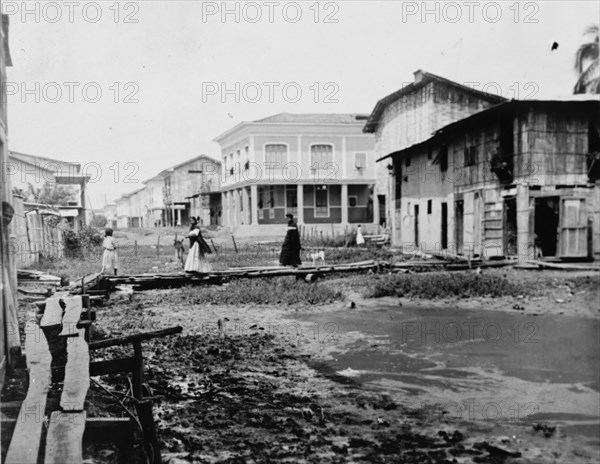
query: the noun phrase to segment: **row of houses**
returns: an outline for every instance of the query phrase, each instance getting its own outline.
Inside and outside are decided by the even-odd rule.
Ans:
[[[360,224],[368,231],[387,227],[393,245],[431,251],[446,251],[472,257],[508,256],[523,260],[539,256],[584,259],[600,254],[600,198],[598,181],[600,142],[598,95],[576,95],[559,99],[517,101],[480,91],[420,70],[414,73],[414,82],[379,100],[370,114],[281,114],[236,125],[214,139],[221,147],[220,162],[204,155],[166,170],[146,182],[144,187],[120,198],[110,209],[110,220],[118,227],[185,225],[191,216],[200,216],[204,223],[267,232],[284,223],[287,212],[295,215],[299,224],[337,232]]]
[[[97,212],[106,216],[109,226],[114,228],[169,227],[187,225],[192,217],[199,217],[204,225],[221,225],[222,210],[221,205],[221,195],[219,191],[221,171],[221,162],[204,155],[201,155],[162,171],[155,176],[142,182],[142,186],[132,192],[123,195],[113,203],[105,205],[103,209]]]

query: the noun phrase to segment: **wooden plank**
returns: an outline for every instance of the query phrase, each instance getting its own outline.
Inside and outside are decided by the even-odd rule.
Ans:
[[[35,312],[30,312],[28,321],[25,327],[26,338],[25,343],[26,356],[29,373],[29,386],[26,397],[22,404],[18,419],[5,460],[6,464],[27,463],[37,463],[46,404],[50,381],[51,356],[46,338],[43,332],[35,322]]]
[[[89,354],[88,345],[84,338],[84,329],[78,329],[78,337],[67,338],[67,363],[65,369],[65,375],[63,389],[60,404],[63,411],[83,411],[85,399],[89,386]]]
[[[126,357],[126,358],[98,361],[90,363],[90,377],[106,375],[127,372],[132,372],[136,364],[136,357]],[[65,374],[65,366],[57,366],[52,368],[52,382],[59,382],[63,381]]]
[[[163,329],[156,331],[140,333],[117,338],[103,340],[96,342],[89,343],[89,350],[94,350],[104,348],[149,340],[154,338],[177,334],[182,332],[183,328],[179,326]]]
[[[40,323],[40,327],[48,327],[52,326],[61,325],[62,321],[63,313],[63,309],[60,303],[61,303],[60,298],[53,297],[46,299],[46,303],[45,307],[44,314]]]
[[[71,297],[62,298],[65,305],[65,311],[62,320],[62,324],[63,328],[59,336],[77,336],[77,325],[80,320],[83,309],[82,298],[81,296],[71,296]]]
[[[82,444],[86,423],[86,412],[74,412],[66,413],[59,411],[54,411],[51,415],[46,441],[45,459],[44,464],[78,464],[83,463],[82,448]]]

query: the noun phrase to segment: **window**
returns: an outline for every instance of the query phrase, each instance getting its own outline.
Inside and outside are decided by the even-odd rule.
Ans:
[[[270,209],[269,212],[269,219],[274,219],[275,217],[275,211],[274,209]]]
[[[366,153],[362,152],[358,152],[356,153],[355,154],[355,168],[359,170],[366,169]]]
[[[427,214],[432,214],[432,201],[431,199],[427,201]]]
[[[286,211],[289,213],[297,213],[297,199],[298,191],[297,186],[293,185],[285,186],[286,192]]]
[[[464,148],[464,166],[473,166],[476,164],[477,160],[477,147],[474,145],[467,147]]]
[[[318,144],[311,146],[311,169],[326,169],[327,165],[333,162],[333,145]]]
[[[356,207],[358,202],[358,200],[357,196],[349,196],[348,199],[348,203],[350,207]]]
[[[315,187],[315,217],[329,217],[328,204],[328,187],[325,185],[319,185]]]
[[[440,169],[442,172],[446,172],[448,168],[448,150],[447,145],[443,145],[441,148],[439,155]]]
[[[287,146],[282,144],[269,144],[265,146],[265,163],[275,164],[280,167],[284,166],[287,162]]]

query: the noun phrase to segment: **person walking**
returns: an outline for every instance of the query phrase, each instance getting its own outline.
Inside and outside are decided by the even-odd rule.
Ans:
[[[211,265],[207,261],[205,255],[212,252],[209,246],[203,238],[197,219],[192,217],[189,234],[188,235],[190,242],[190,246],[188,256],[185,263],[184,270],[187,272],[210,272],[212,269]]]
[[[101,272],[102,274],[114,272],[114,275],[117,275],[118,266],[118,262],[117,245],[113,237],[113,229],[109,228],[105,228],[105,237],[103,242],[103,246],[104,250],[102,262],[102,268]]]
[[[296,267],[302,264],[300,257],[301,244],[300,243],[300,238],[297,225],[294,220],[292,214],[287,214],[288,222],[286,235],[282,247],[280,255],[280,264],[283,266],[291,266]]]

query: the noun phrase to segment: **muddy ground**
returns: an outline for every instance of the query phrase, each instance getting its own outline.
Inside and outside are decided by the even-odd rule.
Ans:
[[[408,409],[379,390],[370,389],[334,372],[327,374],[313,369],[339,341],[338,335],[324,330],[317,334],[307,326],[299,326],[293,316],[301,313],[337,311],[341,309],[369,311],[377,305],[394,299],[364,300],[348,286],[348,278],[330,280],[325,284],[344,289],[347,296],[344,301],[318,307],[234,306],[188,304],[180,298],[180,290],[160,290],[136,293],[130,302],[128,295],[116,296],[103,308],[98,310],[97,336],[117,336],[141,330],[151,330],[176,325],[184,326],[183,335],[146,343],[147,381],[156,399],[156,418],[165,458],[173,463],[248,462],[592,462],[594,454],[579,448],[575,439],[560,433],[544,434],[543,430],[529,430],[516,436],[513,431],[487,422],[459,422],[419,409]],[[555,290],[544,297],[491,299],[481,298],[441,301],[411,301],[424,307],[452,305],[498,311],[513,311],[515,300],[529,312],[560,314],[570,310],[591,318],[598,318],[598,294],[587,288],[574,291],[561,283],[567,273],[551,273],[545,279],[555,279]],[[90,399],[99,406],[97,414],[118,413],[118,407],[106,408],[106,395],[94,388]],[[539,281],[541,274],[513,271],[515,278]],[[109,388],[121,388],[124,379],[103,379]],[[219,318],[224,325],[220,333],[217,324]]]
[[[451,305],[485,311],[514,311],[515,303],[527,313],[572,315],[597,319],[599,314],[598,293],[593,284],[598,278],[594,273],[587,275],[592,283],[575,289],[566,281],[575,274],[558,272],[542,273],[506,269],[501,271],[510,278],[536,285],[543,281],[551,283],[552,290],[542,297],[481,298],[437,300],[418,300],[392,297],[373,300],[363,299],[353,278],[328,279],[323,284],[344,291],[343,301],[312,307],[308,305],[225,305],[190,303],[180,289],[135,292],[132,297],[129,289],[112,295],[109,301],[97,310],[97,320],[93,330],[93,339],[110,338],[137,332],[181,325],[183,334],[144,343],[147,391],[154,399],[156,424],[162,448],[163,462],[180,463],[310,462],[320,463],[371,462],[377,463],[512,462],[594,462],[594,453],[579,447],[576,438],[557,431],[547,432],[543,424],[516,435],[513,428],[498,427],[495,423],[454,421],[441,410],[435,413],[407,407],[384,392],[355,382],[351,377],[314,368],[329,356],[341,336],[326,329],[316,333],[295,318],[299,314],[374,310],[378,304],[410,304],[427,308]],[[130,409],[128,380],[123,376],[104,376],[92,383],[88,397],[88,415],[93,416],[127,416],[117,398]],[[112,446],[94,446],[85,449],[86,462],[117,462],[120,453]],[[126,348],[112,348],[93,353],[94,361],[129,355]],[[18,399],[25,390],[17,378],[4,393],[3,401]],[[136,445],[135,459],[142,461],[142,450]],[[24,301],[21,310],[30,307]],[[228,292],[227,284],[219,291]],[[223,331],[217,330],[220,319]]]

